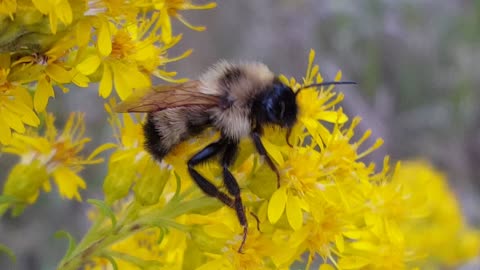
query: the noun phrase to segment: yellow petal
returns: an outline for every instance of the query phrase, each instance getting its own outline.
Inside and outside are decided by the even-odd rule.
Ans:
[[[336,81],[340,81],[342,77],[342,72],[343,71],[339,70],[336,75],[334,80]]]
[[[80,195],[78,191],[79,188],[84,189],[86,188],[86,183],[77,174],[73,172],[69,169],[61,166],[56,169],[53,173],[53,177],[58,187],[60,195],[69,199],[73,199],[74,198],[80,201],[81,199]]]
[[[73,83],[78,86],[81,87],[85,88],[88,87],[90,81],[88,77],[82,74],[77,72],[73,77],[72,80]],[[64,94],[66,89],[68,93],[68,90],[69,89],[65,88],[64,92]]]
[[[271,223],[275,223],[279,220],[283,213],[284,212],[287,199],[286,188],[287,187],[283,186],[281,187],[275,191],[270,199],[268,207],[268,218]]]
[[[315,51],[312,49],[310,49],[309,56],[308,64],[306,73],[308,77],[309,76],[310,76],[313,63],[315,56]]]
[[[373,253],[377,251],[378,250],[378,246],[375,244],[371,242],[363,241],[359,241],[351,243],[351,247],[360,251],[369,252]]]
[[[90,21],[87,19],[80,19],[76,24],[76,32],[77,44],[81,47],[85,46],[89,43],[91,34],[91,26],[92,28]]]
[[[89,75],[95,72],[98,68],[101,62],[99,57],[96,55],[91,55],[85,59],[75,67],[80,72],[85,75]]]
[[[113,77],[115,89],[117,93],[121,100],[125,100],[128,96],[130,96],[132,92],[132,88],[129,87],[129,82],[132,78],[125,67],[122,65],[117,64],[119,65],[112,65]]]
[[[23,114],[21,119],[24,123],[33,127],[38,127],[39,123],[40,125],[40,120],[33,110],[27,107]]]
[[[115,148],[117,145],[113,143],[106,143],[98,147],[88,156],[87,160],[93,160],[98,155],[104,151],[108,150],[109,149]]]
[[[25,128],[19,116],[15,114],[8,110],[2,110],[0,117],[3,117],[4,120],[7,124],[9,126],[14,130],[20,133],[24,133],[25,132]]]
[[[337,247],[340,252],[343,252],[345,250],[345,246],[344,239],[343,235],[339,234],[338,233],[335,237],[335,242]]]
[[[160,16],[159,20],[161,24],[161,27],[162,41],[166,44],[170,43],[172,39],[172,31],[171,22],[168,14],[168,10],[166,9],[161,9],[160,14]]]
[[[145,74],[139,71],[138,67],[136,66],[130,66],[128,69],[128,73],[126,73],[131,75],[131,80],[128,80],[129,86],[131,88],[140,89],[144,89],[150,87],[151,83],[150,78]]]
[[[323,120],[332,123],[340,123],[340,124],[344,123],[348,121],[348,117],[346,114],[337,112],[335,111],[324,111],[320,113],[319,113],[316,118],[319,120]]]
[[[36,90],[34,96],[34,107],[37,112],[43,112],[45,109],[47,105],[49,97],[54,97],[54,93],[53,88],[49,82],[44,78],[43,78],[38,81]]]
[[[23,135],[17,134],[16,138],[20,140],[24,143],[32,147],[41,153],[48,153],[50,152],[52,147],[50,143],[44,138],[37,138]]]
[[[297,230],[301,228],[303,223],[303,216],[302,211],[300,207],[299,198],[295,196],[290,193],[288,193],[287,198],[286,209],[286,213],[288,221],[293,230]]]
[[[28,107],[32,108],[33,104],[32,97],[31,95],[26,88],[19,86],[18,85],[15,89],[15,94],[21,102],[28,106]]]
[[[107,21],[101,20],[100,22],[100,26],[97,32],[97,43],[98,49],[100,53],[103,56],[109,56],[112,50],[112,45],[111,36],[109,28],[108,23]]]
[[[279,149],[279,147],[271,143],[267,140],[262,140],[262,142],[264,145],[269,156],[278,164],[283,164],[284,162],[283,157]]]
[[[44,181],[42,187],[45,192],[50,192],[51,190],[51,185],[50,181],[46,180],[48,181]]]
[[[10,102],[8,102],[4,104],[5,108],[10,111],[21,116],[21,121],[31,126],[35,127],[39,125],[40,121],[36,114],[35,114],[30,106],[25,105],[25,104],[18,100],[13,100]]]
[[[53,63],[48,65],[45,71],[55,82],[60,83],[67,83],[71,82],[72,78],[71,74],[61,66]]]
[[[103,98],[107,98],[111,93],[112,89],[112,73],[110,69],[110,66],[106,64],[104,64],[103,69],[103,74],[102,78],[100,82],[99,89],[99,95],[103,97]]]
[[[64,1],[59,1],[55,9],[56,12],[55,12],[58,17],[63,23],[67,25],[71,23],[72,21],[72,11],[69,2],[66,0],[62,0]]]
[[[322,264],[320,265],[318,270],[335,270],[335,269],[332,265],[326,264]]]
[[[0,117],[0,143],[5,145],[10,144],[11,140],[11,131],[9,127],[5,121],[4,122],[3,117]]]
[[[50,11],[50,6],[51,6],[48,0],[32,0],[33,5],[34,3],[35,8],[39,10],[41,13],[46,14]]]
[[[343,257],[339,259],[338,264],[339,269],[359,269],[369,264],[369,260],[365,258],[357,256],[351,256],[347,257]]]
[[[57,15],[53,12],[49,12],[49,20],[51,32],[54,34],[56,34],[57,28],[58,27],[57,22],[58,24]]]

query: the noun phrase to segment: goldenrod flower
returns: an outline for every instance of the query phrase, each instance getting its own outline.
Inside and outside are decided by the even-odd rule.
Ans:
[[[393,177],[395,182],[402,182],[404,193],[419,199],[424,204],[417,206],[412,205],[409,210],[416,209],[408,215],[414,214],[420,209],[422,215],[408,221],[404,220],[400,225],[407,244],[415,250],[417,254],[423,255],[423,265],[433,268],[437,268],[441,265],[455,266],[478,255],[480,251],[480,231],[469,226],[462,215],[460,205],[448,184],[445,176],[434,169],[432,165],[422,160],[403,162]]]
[[[153,15],[149,20],[145,16],[140,20],[139,25],[130,25],[127,29],[113,30],[112,39],[111,44],[107,42],[99,44],[99,52],[105,51],[106,55],[101,58],[101,63],[100,67],[103,74],[100,82],[99,93],[104,98],[109,96],[113,87],[115,87],[117,93],[121,99],[124,99],[132,93],[133,88],[139,89],[148,87],[150,84],[150,75],[156,76],[166,80],[172,81],[172,77],[177,73],[169,73],[160,69],[165,63],[178,60],[184,58],[190,54],[188,52],[179,57],[172,59],[165,59],[163,51],[165,50],[159,43],[160,36],[150,29],[159,27],[160,21],[158,16]],[[172,46],[178,42],[181,38],[176,38]],[[108,45],[111,49],[103,48]]]
[[[151,158],[143,148],[144,139],[142,126],[138,119],[134,120],[130,115],[126,114],[121,117],[111,110],[115,103],[111,100],[109,104],[105,104],[105,109],[110,115],[109,121],[114,132],[114,136],[117,140],[116,148],[109,161],[109,170],[104,182],[103,187],[106,197],[107,202],[112,203],[117,200],[123,198],[129,193],[131,185],[133,184],[139,173],[144,174],[141,168],[144,168],[146,163],[150,162]]]
[[[43,112],[48,104],[48,99],[54,96],[53,86],[59,86],[64,92],[69,91],[61,85],[71,83],[75,74],[75,70],[66,63],[64,58],[67,51],[75,45],[70,38],[70,36],[66,36],[51,46],[46,52],[39,54],[27,55],[12,63],[12,72],[16,73],[15,79],[23,83],[37,82],[34,95],[34,107],[37,112]]]
[[[162,40],[165,44],[169,44],[172,39],[172,34],[171,21],[170,17],[174,17],[176,18],[192,30],[201,31],[205,30],[205,27],[199,26],[194,26],[187,21],[179,12],[183,10],[192,10],[211,9],[217,6],[214,2],[201,5],[194,5],[191,1],[187,0],[148,0],[138,5],[140,6],[146,6],[154,9],[160,11],[160,20],[161,26]]]
[[[9,144],[11,141],[11,129],[23,134],[25,131],[24,123],[25,124],[35,127],[39,125],[40,121],[36,114],[32,111],[32,100],[31,96],[25,88],[15,82],[11,82],[7,79],[11,71],[8,69],[0,69],[0,144]]]
[[[100,81],[99,94],[104,97],[109,96],[114,86],[119,96],[123,99],[131,93],[133,88],[144,88],[150,85],[151,75],[169,81],[183,81],[175,79],[176,72],[164,71],[163,66],[167,63],[187,57],[191,50],[177,57],[169,57],[166,51],[179,42],[182,36],[172,36],[170,16],[174,16],[189,25],[177,11],[181,10],[214,8],[215,4],[195,5],[187,1],[118,1],[100,0],[82,1],[54,0],[14,1],[6,0],[0,2],[0,14],[11,17],[0,22],[3,33],[0,45],[0,64],[3,87],[12,90],[7,92],[0,90],[0,109],[9,106],[9,109],[4,109],[0,118],[0,143],[9,144],[12,129],[20,134],[24,132],[23,124],[38,126],[38,117],[33,115],[24,105],[31,107],[28,96],[23,89],[33,87],[33,108],[39,113],[44,111],[50,98],[55,96],[54,88],[58,87],[64,92],[68,91],[66,84],[73,83],[81,87],[87,87],[91,81],[95,82]],[[18,99],[18,95],[23,96],[23,105],[16,101],[17,109],[14,113],[10,105],[3,105]],[[197,30],[202,28],[190,27]]]
[[[104,183],[106,202],[116,210],[103,210],[103,215],[97,215],[92,229],[79,246],[90,247],[88,255],[82,251],[66,260],[60,265],[82,265],[82,258],[89,258],[87,269],[102,269],[114,264],[127,270],[152,267],[162,269],[288,269],[307,253],[306,268],[310,268],[315,261],[321,261],[320,270],[345,269],[417,269],[421,266],[453,265],[478,253],[480,246],[479,232],[468,227],[462,219],[458,207],[443,180],[427,163],[406,163],[391,169],[389,158],[385,158],[382,170],[376,172],[374,164],[366,164],[361,160],[384,142],[379,138],[371,147],[364,147],[364,143],[372,134],[368,130],[357,139],[353,140],[360,118],[349,118],[340,107],[341,95],[334,92],[333,88],[319,89],[312,88],[299,95],[301,118],[291,134],[292,147],[286,142],[283,130],[266,127],[262,141],[280,172],[279,188],[275,175],[255,152],[249,140],[241,141],[239,156],[231,169],[240,185],[248,223],[248,234],[242,253],[238,252],[243,232],[235,212],[230,208],[203,194],[190,178],[185,161],[220,135],[214,130],[209,130],[176,146],[159,165],[143,150],[142,117],[114,114],[112,110],[113,102],[106,106],[118,143],[109,163],[109,171]],[[201,165],[201,174],[221,188],[221,170],[216,162]],[[311,53],[305,84],[322,81]],[[294,80],[288,80],[289,86],[300,88]],[[447,247],[457,247],[457,252],[452,252]]]
[[[121,99],[124,99],[131,94],[133,88],[146,88],[151,84],[148,76],[140,71],[136,62],[135,63],[136,44],[135,37],[132,37],[130,33],[124,30],[117,30],[112,36],[111,48],[110,53],[107,54],[103,60],[103,64],[100,66],[103,70],[102,78],[100,82],[99,93],[102,97],[107,98],[110,94],[113,86]],[[98,49],[102,51],[103,46]]]
[[[13,207],[13,214],[16,215],[22,211],[26,204],[33,204],[36,200],[39,194],[40,188],[48,189],[48,185],[45,185],[49,177],[46,168],[37,159],[28,164],[24,164],[20,163],[15,165],[12,169],[4,186],[3,194],[15,198],[15,202],[10,205],[4,203],[0,209],[0,216],[9,207]]]
[[[73,114],[72,112],[62,132],[59,135],[54,125],[54,119],[53,115],[46,115],[45,128],[45,134],[42,136],[35,134],[28,135],[14,134],[11,144],[3,149],[3,152],[14,154],[20,156],[20,163],[11,172],[7,182],[5,183],[4,194],[16,196],[21,202],[30,204],[34,202],[38,193],[38,189],[41,187],[48,192],[52,189],[49,179],[53,178],[61,196],[70,199],[81,199],[79,189],[86,189],[86,183],[78,174],[84,165],[102,162],[102,159],[95,157],[101,152],[111,146],[109,145],[103,145],[97,148],[91,155],[86,158],[80,156],[80,152],[83,150],[84,146],[90,139],[84,137],[85,126],[82,114]],[[29,172],[30,180],[22,173],[18,173],[20,170]],[[34,185],[27,184],[31,179],[38,182]],[[39,172],[39,175],[44,175],[45,177],[34,177],[35,172]],[[21,187],[31,190],[29,192],[20,191]]]

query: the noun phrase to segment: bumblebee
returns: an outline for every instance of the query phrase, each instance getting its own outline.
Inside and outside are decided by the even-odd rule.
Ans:
[[[189,174],[201,190],[209,196],[214,197],[235,210],[240,224],[243,228],[243,239],[239,249],[240,253],[246,240],[248,225],[238,183],[229,168],[234,162],[238,149],[239,141],[243,138],[251,138],[257,151],[276,174],[278,186],[280,182],[280,174],[261,141],[263,129],[266,125],[276,125],[287,129],[287,143],[290,131],[297,121],[298,109],[296,97],[300,90],[295,92],[288,86],[282,83],[266,65],[258,62],[249,62],[234,64],[222,60],[212,67],[197,80],[175,85],[165,85],[157,86],[142,92],[135,93],[115,108],[116,112],[143,112],[148,113],[144,126],[145,148],[159,162],[178,144],[200,133],[208,127],[213,127],[221,133],[220,139],[208,145],[189,159],[187,163]],[[197,171],[194,166],[220,156],[224,183],[227,193],[220,190]],[[339,84],[354,84],[354,82],[326,82],[303,87]]]

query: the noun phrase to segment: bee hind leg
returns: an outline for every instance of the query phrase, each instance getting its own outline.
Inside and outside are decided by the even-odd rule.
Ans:
[[[240,189],[238,184],[234,177],[228,168],[233,162],[238,149],[238,142],[234,142],[225,138],[223,138],[218,141],[210,144],[191,158],[188,162],[188,170],[192,178],[204,193],[220,200],[221,202],[235,210],[240,224],[243,228],[243,238],[240,246],[238,250],[241,254],[244,244],[245,244],[248,231],[248,225],[244,208],[240,195]],[[224,150],[221,163],[223,168],[224,183],[230,195],[234,196],[234,199],[231,198],[206,179],[194,169],[194,166],[206,161],[221,153]]]
[[[237,153],[238,149],[238,143],[230,140],[226,142],[225,151],[222,158],[221,164],[223,168],[224,183],[227,189],[228,193],[234,196],[234,208],[236,212],[240,224],[244,229],[243,233],[243,237],[242,241],[238,250],[239,253],[242,253],[242,249],[246,241],[248,230],[248,224],[243,204],[241,199],[240,192],[240,188],[232,173],[227,169],[233,162]]]
[[[206,179],[199,173],[193,167],[204,162],[217,155],[224,149],[224,143],[221,139],[219,141],[212,143],[207,146],[202,150],[193,156],[188,162],[188,170],[191,176],[199,188],[206,194],[210,196],[219,199],[223,203],[229,207],[234,208],[234,200],[229,197],[228,195],[221,191],[214,185]]]

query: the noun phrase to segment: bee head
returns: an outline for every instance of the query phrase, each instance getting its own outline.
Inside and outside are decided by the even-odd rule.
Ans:
[[[355,82],[347,81],[338,81],[317,83],[304,86],[295,92],[288,86],[282,83],[276,78],[266,91],[255,100],[252,111],[256,120],[259,125],[266,124],[271,124],[278,125],[284,128],[287,128],[286,139],[287,143],[291,146],[289,139],[292,129],[297,120],[298,108],[296,97],[302,90],[311,87],[315,87],[332,85],[351,84],[355,84]]]
[[[262,110],[261,117],[263,121],[259,122],[265,122],[269,124],[273,124],[278,125],[282,127],[291,128],[295,123],[297,119],[297,115],[298,109],[296,102],[295,95],[291,88],[285,85],[278,81],[275,81],[269,90],[265,94],[262,98],[261,103]]]

